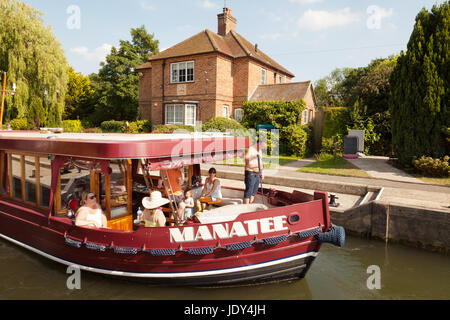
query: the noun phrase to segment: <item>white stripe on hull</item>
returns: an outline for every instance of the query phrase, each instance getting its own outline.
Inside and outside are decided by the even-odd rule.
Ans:
[[[147,273],[131,272],[117,271],[102,269],[81,265],[58,258],[16,240],[8,237],[0,233],[0,237],[22,247],[54,261],[69,266],[78,266],[81,270],[114,276],[138,278],[151,278],[158,279],[170,277],[171,278],[194,278],[215,275],[230,274],[235,272],[239,272],[258,269],[301,259],[308,257],[317,257],[319,253],[317,252],[310,252],[273,261],[261,263],[253,265],[219,270],[203,271],[180,272],[168,273]]]

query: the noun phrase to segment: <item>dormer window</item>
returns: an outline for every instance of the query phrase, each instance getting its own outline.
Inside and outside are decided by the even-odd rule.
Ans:
[[[194,61],[189,61],[187,62],[172,63],[171,65],[171,83],[177,83],[194,82]]]

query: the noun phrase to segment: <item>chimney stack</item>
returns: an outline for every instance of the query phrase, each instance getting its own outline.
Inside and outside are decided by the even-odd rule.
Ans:
[[[232,16],[232,12],[231,9],[227,8],[223,8],[223,13],[218,15],[218,34],[222,36],[226,36],[231,30],[235,31],[236,29],[236,24],[237,20]]]

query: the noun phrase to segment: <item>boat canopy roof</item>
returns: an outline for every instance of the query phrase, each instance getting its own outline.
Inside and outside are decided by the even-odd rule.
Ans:
[[[0,150],[47,155],[56,155],[70,157],[97,159],[156,159],[160,162],[169,162],[178,161],[182,158],[196,158],[202,162],[208,162],[235,157],[245,149],[249,147],[250,142],[248,138],[218,133],[186,133],[164,134],[98,134],[76,133],[46,134],[34,132],[0,131]]]

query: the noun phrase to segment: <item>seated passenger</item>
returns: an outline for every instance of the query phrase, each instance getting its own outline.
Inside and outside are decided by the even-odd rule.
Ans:
[[[194,214],[194,209],[195,205],[193,195],[193,193],[191,188],[188,188],[185,192],[185,201],[184,199],[185,207],[184,218],[187,219],[191,219]]]
[[[107,228],[107,219],[102,210],[96,199],[96,195],[93,193],[83,192],[82,195],[81,206],[78,210],[76,216],[75,225],[77,226],[91,228]]]
[[[209,177],[206,179],[204,188],[201,195],[200,201],[202,204],[202,209],[205,211],[207,204],[221,203],[223,198],[221,191],[221,187],[220,180],[216,177],[216,173],[217,173],[215,168],[211,168],[209,171]]]
[[[151,193],[150,197],[147,197],[142,200],[142,205],[144,206],[143,219],[145,223],[145,227],[164,227],[166,224],[166,219],[162,210],[162,206],[169,203],[168,199],[163,198],[161,192],[155,191]]]

